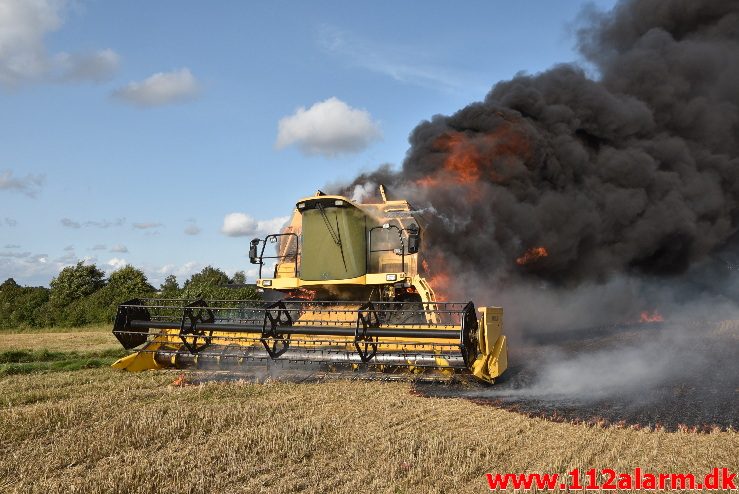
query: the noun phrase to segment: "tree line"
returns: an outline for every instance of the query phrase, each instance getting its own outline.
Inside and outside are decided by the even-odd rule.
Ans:
[[[245,285],[245,275],[242,270],[230,277],[220,269],[208,266],[185,281],[181,288],[174,274],[168,276],[158,289],[151,285],[142,270],[129,265],[112,272],[108,278],[96,265],[79,262],[73,266],[65,267],[50,283],[50,288],[21,286],[10,277],[0,285],[0,328],[37,327],[49,327],[53,326],[72,327],[98,323],[109,323],[114,319],[118,305],[133,298],[178,298],[192,300],[199,298],[225,300],[258,299],[259,295],[253,287]]]

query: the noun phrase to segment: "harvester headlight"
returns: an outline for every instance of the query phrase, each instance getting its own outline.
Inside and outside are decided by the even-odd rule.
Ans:
[[[344,201],[342,200],[336,200],[335,203],[336,206],[342,206],[344,203]]]
[[[298,209],[304,209],[305,207],[305,203],[299,203],[298,205]]]
[[[263,280],[262,283],[263,286],[267,286],[267,287],[272,285],[272,280],[266,279],[267,280]]]
[[[397,274],[387,274],[386,277],[386,281],[396,281],[397,279]]]

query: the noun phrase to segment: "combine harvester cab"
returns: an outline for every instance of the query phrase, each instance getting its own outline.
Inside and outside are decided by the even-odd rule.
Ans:
[[[381,186],[382,203],[361,205],[341,196],[318,194],[298,201],[289,225],[280,232],[250,241],[250,262],[260,265],[257,286],[274,301],[229,301],[134,299],[119,306],[113,332],[122,345],[134,352],[112,365],[129,371],[166,368],[194,368],[235,370],[252,362],[306,363],[324,370],[377,371],[389,374],[415,375],[439,379],[458,373],[470,374],[490,384],[507,368],[506,336],[502,333],[503,310],[497,307],[475,308],[474,303],[440,302],[423,276],[421,253],[421,226],[406,200],[388,201]],[[269,267],[272,277],[263,276]]]

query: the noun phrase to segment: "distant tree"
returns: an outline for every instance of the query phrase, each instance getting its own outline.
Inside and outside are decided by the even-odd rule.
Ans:
[[[71,327],[94,323],[109,323],[116,314],[117,306],[124,301],[138,297],[155,297],[154,289],[149,283],[144,272],[130,265],[111,273],[107,281],[103,272],[94,265],[86,265],[80,262],[64,269],[50,283],[51,288],[19,286],[12,277],[0,284],[0,328],[32,326],[36,327],[57,325]],[[222,270],[208,266],[187,281],[181,290],[174,275],[169,275],[161,286],[162,297],[195,299],[200,297],[212,300],[240,300],[261,298],[253,287],[228,287],[229,278]],[[243,272],[237,272],[232,279],[234,285],[246,280]]]
[[[199,286],[195,285],[182,290],[182,297],[191,301],[200,298],[207,300],[233,301],[242,300],[257,300],[261,299],[261,295],[254,288],[249,286],[236,288],[230,287],[228,285],[216,286]]]
[[[62,269],[58,276],[52,279],[50,283],[51,290],[50,295],[50,302],[57,307],[64,307],[75,301],[88,296],[105,286],[104,273],[93,264],[86,265],[81,260],[74,266],[70,266]]]
[[[119,297],[125,297],[132,298],[137,296],[150,294],[154,291],[154,287],[149,284],[146,276],[141,269],[128,265],[113,272],[109,277],[106,288],[113,292]]]
[[[0,328],[4,328],[32,326],[38,326],[47,324],[42,308],[47,304],[49,297],[49,289],[41,287],[26,287],[18,285],[13,278],[9,278],[0,285],[0,320]]]
[[[13,290],[21,287],[17,283],[13,278],[9,278],[3,282],[0,286],[0,291],[5,290]]]
[[[230,281],[233,284],[245,284],[246,282],[246,277],[244,271],[237,271],[233,276]]]
[[[161,297],[164,298],[176,298],[179,296],[180,288],[175,275],[168,275],[165,279],[164,283],[162,283],[160,287]]]
[[[16,327],[29,326],[33,327],[48,326],[52,323],[49,317],[48,307],[49,295],[49,289],[42,287],[20,287],[9,316],[12,326]]]
[[[112,272],[105,286],[84,300],[84,320],[89,323],[103,323],[111,321],[115,315],[118,305],[133,298],[148,297],[154,295],[154,287],[149,284],[146,275],[139,269],[129,265]]]
[[[230,280],[226,274],[220,269],[208,266],[200,272],[194,275],[185,283],[180,295],[186,299],[193,300],[199,298],[214,300],[256,300],[261,298],[253,287],[249,287],[233,288],[228,286]],[[241,275],[238,273],[234,275],[234,279],[239,279]]]
[[[199,288],[214,287],[228,284],[229,279],[226,273],[220,269],[211,266],[207,266],[200,272],[195,274],[188,280],[184,283],[184,288],[190,290]]]

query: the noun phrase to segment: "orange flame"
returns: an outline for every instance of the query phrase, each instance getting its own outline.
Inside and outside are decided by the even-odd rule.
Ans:
[[[436,143],[441,150],[447,152],[448,155],[444,163],[444,169],[453,177],[456,182],[468,184],[479,180],[481,175],[480,167],[481,157],[477,148],[472,142],[461,133],[450,135],[445,135],[439,138]]]
[[[433,261],[433,271],[429,266],[429,262],[425,259],[422,260],[422,267],[426,274],[426,280],[431,288],[434,292],[437,301],[444,301],[448,300],[448,296],[450,283],[450,279],[445,262],[438,256],[434,256]]]
[[[516,259],[516,264],[522,266],[530,264],[542,258],[548,257],[548,252],[544,246],[529,248],[525,253]]]
[[[656,309],[651,312],[647,311],[642,311],[640,315],[640,322],[645,323],[663,322],[664,320],[663,316]]]
[[[310,301],[315,299],[317,295],[316,291],[300,287],[290,292],[290,297],[303,300]]]
[[[170,383],[170,386],[181,387],[187,386],[191,384],[192,383],[188,382],[184,373],[180,373],[176,379]]]
[[[516,126],[510,123],[506,123],[497,127],[494,131],[486,133],[467,134],[462,132],[444,133],[433,142],[434,151],[446,154],[441,168],[429,175],[416,180],[416,184],[423,187],[434,187],[444,183],[460,184],[473,186],[484,180],[499,183],[505,183],[515,168],[512,164],[527,160],[530,156],[530,146],[526,135]]]

